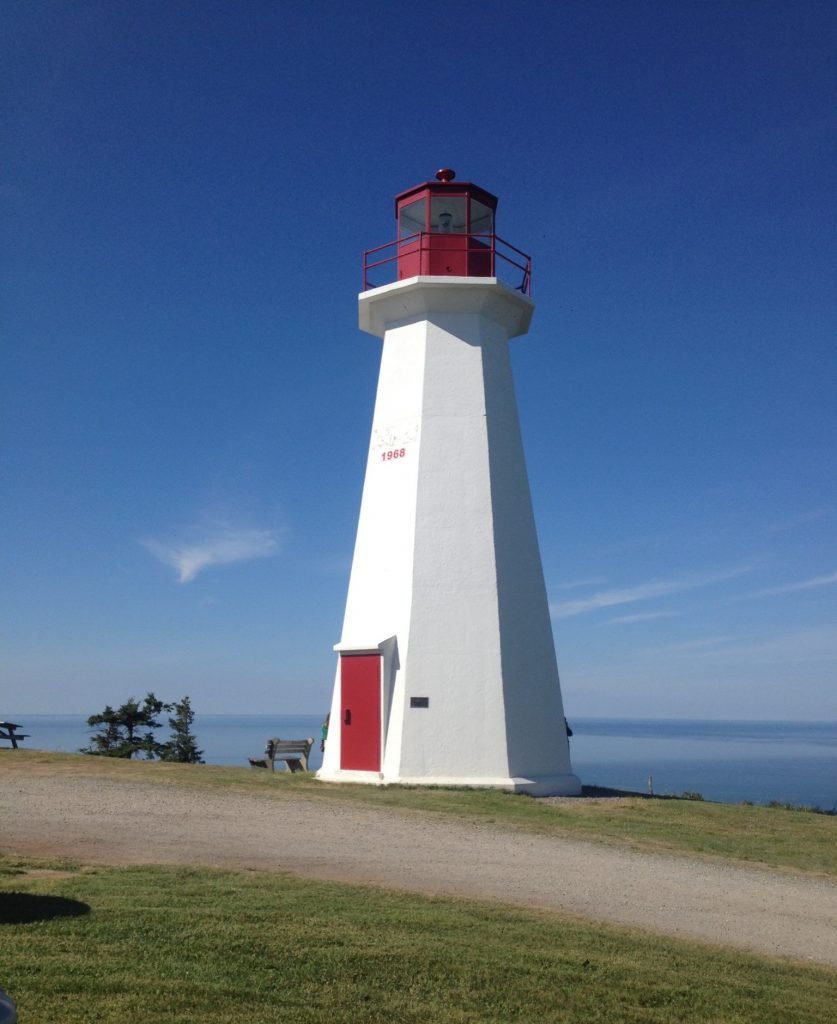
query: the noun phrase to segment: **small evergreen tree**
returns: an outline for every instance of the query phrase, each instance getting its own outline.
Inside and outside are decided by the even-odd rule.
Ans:
[[[130,759],[134,754],[144,753],[148,760],[160,754],[161,746],[155,739],[154,730],[161,726],[156,716],[169,707],[149,692],[141,704],[132,697],[116,710],[107,705],[101,713],[88,717],[87,722],[89,727],[104,726],[102,730],[92,733],[90,747],[80,749],[82,753]]]
[[[195,737],[191,731],[194,716],[189,697],[185,696],[181,701],[168,705],[166,709],[174,713],[168,719],[171,735],[168,741],[161,745],[159,756],[161,760],[185,763],[203,763],[202,750],[198,749]]]
[[[105,726],[100,732],[91,734],[91,742],[89,747],[80,749],[84,753],[111,756],[123,756],[116,751],[123,745],[124,737],[119,722],[119,713],[108,704],[101,713],[88,717],[87,725],[92,728],[96,726]]]

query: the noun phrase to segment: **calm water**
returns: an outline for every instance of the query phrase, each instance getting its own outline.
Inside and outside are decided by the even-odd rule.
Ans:
[[[817,806],[827,810],[837,808],[837,722],[801,723],[591,719],[572,718],[571,750],[574,770],[586,784],[647,792],[649,775],[656,794],[697,791],[707,799],[730,802],[746,800],[761,803],[772,800]],[[321,715],[249,716],[196,715],[194,730],[208,764],[247,765],[247,757],[260,754],[268,737],[298,738],[312,736],[316,739],[310,766],[316,770],[321,762],[319,747]],[[45,716],[8,713],[8,719],[22,723],[32,739],[25,741],[26,748],[73,752],[88,742],[89,733],[83,716]]]
[[[654,792],[660,794],[697,791],[707,799],[728,802],[752,801],[763,804],[771,800],[816,806],[826,810],[837,809],[837,722],[811,723],[580,719],[571,722],[575,734],[570,742],[574,769],[584,783],[647,792],[648,777],[652,775]]]

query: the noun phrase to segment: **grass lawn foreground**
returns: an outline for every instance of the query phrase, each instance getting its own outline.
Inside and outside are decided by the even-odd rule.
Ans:
[[[593,925],[571,917],[261,873],[166,867],[115,868],[41,862],[0,857],[0,984],[14,996],[25,1024],[113,1024],[151,1019],[172,1024],[422,1022],[668,1024],[672,1022],[818,1024],[837,1019],[837,973],[831,968],[788,963],[620,928]],[[502,793],[323,785],[306,776],[250,772],[244,769],[132,762],[30,751],[0,752],[0,769],[7,784],[17,775],[80,777],[252,794],[277,799],[353,802],[416,814],[447,815],[527,832],[565,835],[636,848],[768,866],[778,870],[829,876],[837,873],[837,818],[774,808],[728,806],[689,800],[636,799],[548,803]]]
[[[593,926],[561,915],[513,910],[465,901],[417,896],[261,873],[165,867],[94,868],[6,859],[0,865],[0,982],[15,998],[24,1024],[111,1024],[151,1020],[174,1024],[366,1023],[445,1024],[449,1022],[663,1024],[670,1022],[751,1022],[755,1024],[819,1024],[834,1019],[836,972],[827,968],[789,964],[622,929]]]

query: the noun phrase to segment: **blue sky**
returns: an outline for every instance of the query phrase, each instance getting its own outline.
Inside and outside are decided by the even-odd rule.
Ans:
[[[132,694],[190,695],[198,712],[319,712],[329,701],[359,504],[381,343],[356,329],[361,251],[393,238],[392,196],[448,165],[499,196],[498,233],[533,255],[536,311],[530,336],[512,343],[518,398],[568,716],[837,719],[837,231],[837,8],[831,2],[735,2],[391,3],[6,0],[2,7],[3,207],[0,504],[1,712],[90,713]]]

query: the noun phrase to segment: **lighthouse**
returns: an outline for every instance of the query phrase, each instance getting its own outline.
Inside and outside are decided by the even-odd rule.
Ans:
[[[581,784],[572,771],[557,665],[513,384],[508,342],[527,333],[533,311],[530,260],[495,234],[496,197],[473,183],[457,181],[452,170],[442,169],[435,178],[402,192],[395,200],[397,239],[364,254],[364,289],[359,296],[359,327],[384,341],[359,520],[341,639],[334,647],[337,663],[329,732],[319,778],[328,781],[499,788],[539,795],[579,793]]]

